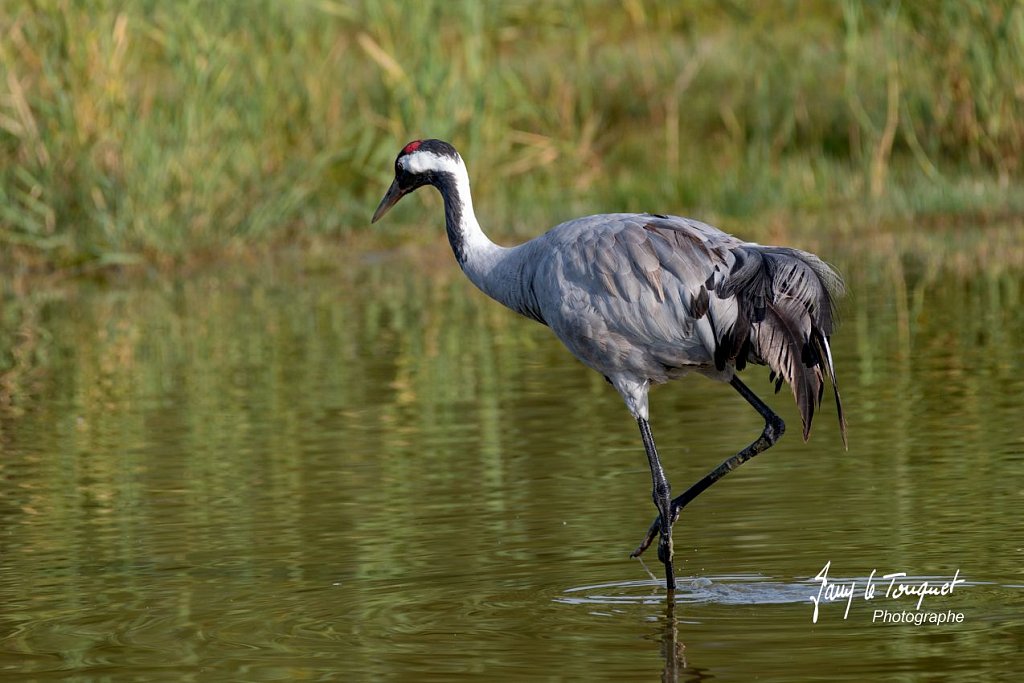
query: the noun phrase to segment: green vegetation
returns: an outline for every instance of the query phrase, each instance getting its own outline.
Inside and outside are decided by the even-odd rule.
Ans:
[[[361,231],[389,179],[392,157],[407,139],[430,136],[452,139],[469,161],[481,217],[497,232],[528,234],[575,214],[606,210],[649,210],[691,213],[758,232],[792,221],[846,227],[931,216],[1017,217],[1024,209],[1020,180],[1024,133],[1024,9],[1017,2],[992,0],[886,3],[649,3],[638,0],[579,2],[398,2],[313,0],[133,1],[11,0],[0,7],[0,255],[0,261],[67,265],[137,261],[161,264],[304,236],[334,236]],[[394,215],[420,221],[414,208]]]

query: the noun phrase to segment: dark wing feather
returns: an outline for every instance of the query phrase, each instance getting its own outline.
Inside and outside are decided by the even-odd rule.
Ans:
[[[830,348],[827,337],[816,331],[811,338],[811,344],[828,371],[831,384],[832,384],[841,434],[845,448],[848,448],[847,431],[847,424],[845,418]],[[821,399],[819,395],[819,404]]]
[[[820,364],[806,362],[804,352],[811,327],[805,306],[798,300],[785,296],[766,303],[763,320],[753,328],[754,347],[758,350],[759,359],[769,366],[789,384],[801,415],[804,439],[808,439],[816,403],[820,403],[820,395],[823,384],[823,377]]]
[[[719,298],[735,297],[738,303],[735,329],[721,338],[721,348],[716,351],[716,364],[720,355],[741,369],[744,359],[771,367],[770,379],[775,382],[777,392],[783,381],[790,384],[802,418],[804,439],[808,439],[816,403],[820,405],[824,389],[824,371],[828,373],[834,391],[841,434],[845,445],[847,440],[845,419],[828,341],[836,322],[836,301],[843,293],[843,281],[835,271],[813,254],[789,248],[744,244],[733,249],[734,261],[728,276],[713,285]]]

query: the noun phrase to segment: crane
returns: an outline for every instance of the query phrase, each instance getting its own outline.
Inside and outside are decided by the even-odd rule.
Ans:
[[[672,528],[685,506],[724,475],[776,443],[786,429],[783,420],[736,376],[748,362],[768,366],[777,393],[785,382],[790,386],[801,416],[804,442],[808,439],[815,408],[821,404],[827,374],[833,389],[843,445],[847,445],[846,426],[829,341],[836,323],[836,301],[845,292],[842,277],[818,257],[802,250],[744,242],[705,223],[673,215],[625,213],[593,215],[564,222],[542,235],[512,248],[497,245],[484,234],[474,214],[469,177],[464,161],[452,145],[439,139],[414,140],[402,148],[394,163],[395,177],[372,217],[374,224],[406,194],[430,184],[442,195],[447,235],[457,262],[473,284],[497,302],[548,327],[579,361],[602,374],[621,396],[638,425],[651,472],[653,501],[658,513],[632,557],[640,556],[658,537],[658,556],[665,569],[667,590],[676,590]],[[674,499],[649,424],[649,387],[682,377],[692,371],[729,384],[766,420],[760,436]]]

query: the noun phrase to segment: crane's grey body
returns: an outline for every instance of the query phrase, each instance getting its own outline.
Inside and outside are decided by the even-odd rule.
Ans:
[[[715,330],[712,321],[715,316],[723,321],[731,313],[717,300],[712,311],[700,311],[700,291],[716,267],[729,268],[729,247],[738,243],[733,238],[706,225],[678,217],[659,217],[642,214],[608,214],[584,217],[562,224],[529,244],[535,253],[523,255],[534,263],[526,269],[527,280],[521,284],[535,295],[537,316],[546,323],[573,354],[585,364],[607,377],[623,396],[633,416],[647,418],[646,385],[679,378],[695,369],[720,376],[729,372],[714,369]]]
[[[810,379],[801,376],[799,358],[794,358],[783,334],[772,335],[773,320],[742,318],[743,307],[754,308],[758,297],[764,297],[764,279],[781,280],[774,297],[806,309],[793,322],[809,339],[813,325],[826,336],[832,333],[832,300],[842,289],[841,279],[824,263],[810,252],[747,243],[704,223],[683,217],[626,213],[594,215],[571,220],[516,248],[490,250],[486,275],[480,273],[471,257],[462,263],[469,277],[486,293],[520,313],[548,325],[568,349],[585,364],[607,377],[620,393],[634,417],[648,418],[647,394],[650,383],[663,383],[695,371],[725,382],[732,378],[737,362],[767,364],[800,392],[797,400],[820,393],[821,373],[812,371]],[[721,363],[723,344],[738,353],[736,335],[749,335],[748,357],[738,359],[734,352]],[[737,330],[737,323],[746,320],[748,329]],[[776,305],[768,300],[761,307]]]
[[[707,224],[681,217],[649,214],[601,214],[571,220],[526,243],[510,248],[498,246],[485,236],[475,218],[464,164],[452,147],[440,141],[417,141],[407,146],[396,161],[396,179],[374,216],[375,221],[405,194],[424,184],[434,184],[444,196],[447,232],[456,258],[469,279],[489,296],[521,314],[547,325],[578,360],[605,376],[618,391],[640,425],[654,480],[654,498],[660,514],[651,529],[647,543],[659,532],[663,537],[659,549],[672,587],[671,528],[680,507],[734,467],[770,446],[785,428],[776,415],[733,376],[749,362],[770,366],[778,385],[789,383],[801,412],[805,440],[808,436],[815,405],[821,401],[825,371],[836,386],[829,341],[834,325],[834,302],[843,291],[842,278],[816,256],[796,249],[763,246],[742,241]],[[763,438],[727,462],[673,502],[647,425],[649,385],[682,377],[692,370],[732,385],[767,419]],[[844,440],[846,431],[837,389],[836,400]]]

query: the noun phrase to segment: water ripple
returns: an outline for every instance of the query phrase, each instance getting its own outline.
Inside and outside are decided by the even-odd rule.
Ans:
[[[777,581],[754,575],[724,575],[713,577],[690,577],[678,579],[674,599],[676,603],[743,605],[798,603],[808,601],[811,587],[807,582],[789,583]],[[553,601],[568,604],[609,605],[639,605],[658,604],[666,601],[664,582],[656,579],[647,579],[589,585],[566,589],[563,595],[556,597]]]

